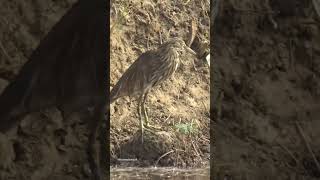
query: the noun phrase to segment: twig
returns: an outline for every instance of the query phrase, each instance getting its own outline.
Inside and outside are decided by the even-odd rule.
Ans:
[[[122,159],[120,158],[116,160],[119,162],[133,162],[137,161],[136,157],[135,159]]]
[[[196,69],[194,58],[193,61],[192,60],[194,70],[197,71],[197,67]]]
[[[200,157],[200,159],[202,159],[197,149],[196,148],[194,143],[192,139],[191,141],[192,145],[198,157]]]
[[[159,157],[154,166],[157,166],[159,162],[161,159],[169,154],[174,152],[176,150],[172,150],[168,152]]]
[[[165,122],[170,118],[172,113],[170,111],[170,113],[166,119],[163,121]]]
[[[195,19],[192,19],[191,24],[190,35],[188,45],[189,48],[191,46],[195,38],[198,28],[197,29],[197,24]]]
[[[191,0],[185,0],[187,1],[182,4],[187,5],[190,1]]]
[[[313,159],[318,169],[319,172],[320,170],[320,165],[310,145],[307,140],[305,135],[301,127],[297,121],[295,123],[300,134],[309,152],[312,156]]]

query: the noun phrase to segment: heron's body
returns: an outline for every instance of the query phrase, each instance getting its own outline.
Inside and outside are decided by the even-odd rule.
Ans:
[[[172,76],[177,69],[180,62],[179,55],[178,53],[171,49],[159,48],[160,49],[148,51],[142,54],[126,71],[122,76],[114,87],[111,92],[111,96],[110,101],[112,102],[120,97],[140,95],[144,93],[149,91],[152,87],[162,82]],[[167,56],[161,56],[161,53],[163,53],[163,50],[166,50]]]
[[[188,51],[195,55],[194,51],[187,47],[184,41],[178,38],[174,38],[160,46],[158,49],[148,51],[139,56],[139,57],[126,71],[122,76],[117,83],[113,88],[110,94],[110,103],[121,97],[128,96],[134,96],[139,95],[138,107],[138,111],[140,122],[141,130],[143,134],[144,124],[141,117],[141,110],[143,114],[145,119],[145,125],[148,126],[148,116],[144,105],[149,91],[153,87],[159,84],[172,76],[177,69],[180,63],[181,55]]]

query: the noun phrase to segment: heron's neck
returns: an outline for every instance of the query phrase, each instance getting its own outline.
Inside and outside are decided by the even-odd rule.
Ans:
[[[175,71],[178,67],[180,63],[179,54],[178,52],[171,48],[164,48],[158,51],[160,58],[161,56],[161,61],[168,62],[163,64],[166,65],[167,65],[171,67],[175,67],[171,70]]]
[[[178,52],[171,49],[169,49],[167,60],[167,61],[171,61],[172,65],[173,63],[174,68],[174,72],[176,71],[180,63],[179,53]]]

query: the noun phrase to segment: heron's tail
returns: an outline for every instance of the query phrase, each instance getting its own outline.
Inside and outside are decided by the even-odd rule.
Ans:
[[[117,98],[118,100],[118,98],[117,94],[119,94],[115,92],[117,92],[116,88],[117,90],[116,86],[114,87],[113,88],[110,93],[110,104],[112,104]]]

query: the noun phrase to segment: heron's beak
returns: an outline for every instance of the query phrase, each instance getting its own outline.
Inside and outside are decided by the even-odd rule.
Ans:
[[[196,55],[196,52],[191,49],[190,47],[186,46],[186,50],[193,55]]]
[[[207,64],[208,64],[210,68],[210,52],[206,57]]]

